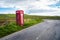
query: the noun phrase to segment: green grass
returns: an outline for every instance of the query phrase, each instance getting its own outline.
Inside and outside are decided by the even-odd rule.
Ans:
[[[55,19],[53,20],[58,19],[60,20],[60,16],[34,16],[28,15],[24,15],[24,21],[25,19],[24,26],[22,27],[18,25],[17,26],[15,22],[16,22],[15,18],[16,20],[16,15],[14,14],[6,14],[8,15],[4,14],[5,15],[0,14],[0,21],[3,21],[1,20],[6,21],[7,20],[8,21],[10,22],[8,22],[8,24],[1,26],[0,27],[0,38],[10,34],[21,30],[31,26],[41,22],[44,21],[41,19]],[[11,21],[10,21],[9,20],[13,20]],[[15,21],[14,22],[14,20],[15,20]]]
[[[14,14],[7,14],[5,17],[7,16],[9,18],[7,18],[8,21],[9,19],[12,20],[12,21],[9,21],[8,24],[2,26],[0,26],[0,38],[10,34],[21,30],[24,29],[33,25],[42,22],[43,20],[38,18],[37,16],[35,19],[34,16],[33,17],[26,15],[24,17],[25,22],[24,22],[24,26],[21,27],[21,26],[18,25],[16,24],[16,21],[13,21],[13,20],[15,20],[15,18],[16,16]],[[1,16],[3,20],[3,19],[5,20],[4,17]],[[8,16],[7,15],[8,15]],[[1,20],[0,20],[1,21]]]
[[[43,19],[49,19],[56,20],[60,20],[60,16],[38,16],[32,15],[31,18]],[[28,17],[30,17],[29,15]],[[26,16],[25,18],[27,18]]]

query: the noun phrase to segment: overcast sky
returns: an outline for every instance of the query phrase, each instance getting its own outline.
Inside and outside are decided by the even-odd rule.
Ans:
[[[0,0],[0,14],[3,13],[15,13],[16,10],[24,10],[24,12],[28,14],[32,14],[33,16],[33,14],[38,15],[59,15],[60,17],[60,0]]]

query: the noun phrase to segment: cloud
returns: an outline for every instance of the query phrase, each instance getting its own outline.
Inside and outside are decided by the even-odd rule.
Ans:
[[[32,13],[39,13],[50,12],[54,12],[58,10],[48,10],[38,9],[40,10],[37,9],[35,10],[29,10],[31,14]]]
[[[13,11],[20,9],[25,11],[25,13],[33,13],[31,12],[43,14],[44,11],[46,14],[51,13],[53,14],[58,12],[58,14],[60,10],[59,6],[60,8],[60,1],[58,0],[0,0],[0,8],[14,8],[15,10]],[[53,7],[52,8],[52,6],[53,6]]]
[[[48,6],[51,5],[55,5],[60,1],[58,0],[48,0],[50,1],[47,0],[43,1],[45,0],[41,0],[39,1],[31,2],[29,6],[29,10],[28,13],[34,15],[56,15],[54,16],[58,15],[59,17],[60,13],[59,15],[60,11],[60,8],[53,6],[55,7]],[[59,3],[58,5],[60,5]]]
[[[48,5],[51,7],[55,7],[60,8],[60,2],[59,0],[56,4]]]
[[[29,4],[25,4],[26,2],[26,0],[16,0],[18,1],[14,0],[0,0],[0,8],[15,8],[15,10],[16,10],[20,9],[25,11],[27,9],[28,5]],[[15,12],[15,11],[14,10],[14,12]]]

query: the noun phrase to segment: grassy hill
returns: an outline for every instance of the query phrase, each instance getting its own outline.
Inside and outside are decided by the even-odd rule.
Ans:
[[[25,28],[29,27],[38,23],[42,22],[43,20],[39,18],[36,16],[34,16],[24,15],[24,26],[22,26],[22,27],[16,24],[16,15],[14,14],[0,14],[0,25],[1,23],[0,28],[0,37],[2,37],[8,35],[17,31],[19,31]]]
[[[16,15],[14,14],[0,14],[0,37],[2,37],[8,35],[17,31],[19,31],[23,29],[31,26],[41,22],[44,20],[42,19],[51,19],[56,20],[60,20],[60,16],[40,16],[28,15],[25,14],[24,17],[24,26],[22,26],[22,27],[16,24]]]

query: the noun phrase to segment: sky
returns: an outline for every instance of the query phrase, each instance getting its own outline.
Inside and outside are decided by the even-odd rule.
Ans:
[[[60,0],[0,0],[0,14],[12,13],[13,14],[14,13],[15,15],[15,11],[18,10],[24,10],[25,15],[26,14],[33,15],[46,15],[50,16],[48,15],[53,16],[60,16]]]

